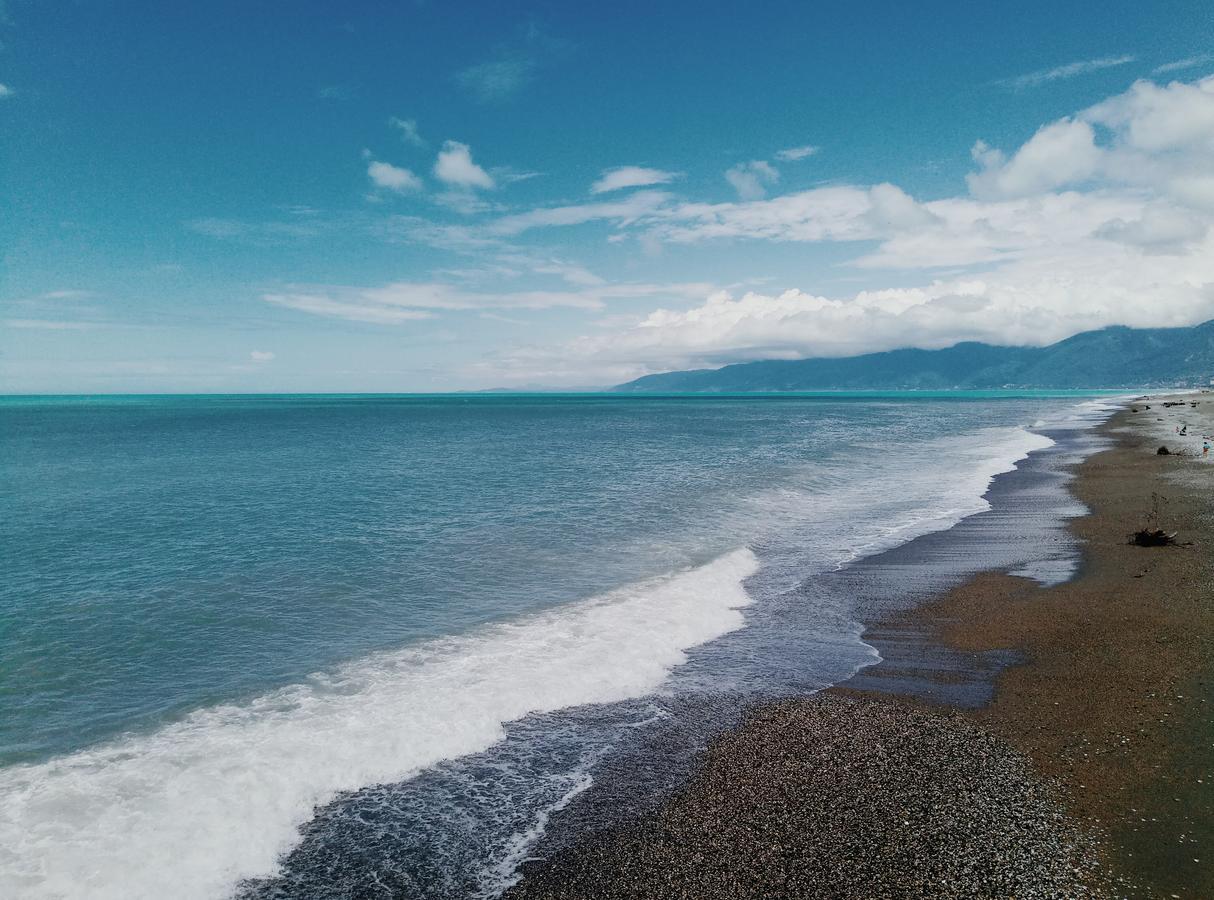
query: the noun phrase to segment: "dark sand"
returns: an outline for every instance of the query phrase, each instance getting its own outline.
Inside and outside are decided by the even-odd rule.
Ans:
[[[1074,817],[1105,832],[1108,863],[1140,886],[1135,896],[1214,897],[1214,588],[1211,578],[1214,540],[1214,468],[1190,457],[1155,455],[1160,443],[1192,451],[1195,441],[1164,436],[1172,420],[1198,422],[1196,431],[1210,428],[1210,414],[1187,407],[1165,410],[1154,401],[1150,411],[1120,414],[1107,426],[1120,445],[1085,462],[1073,490],[1093,512],[1071,526],[1084,541],[1084,568],[1079,578],[1049,590],[1003,574],[984,574],[916,614],[936,627],[947,644],[971,651],[1010,646],[1026,652],[1030,663],[1002,673],[994,701],[970,717],[1030,756],[1040,772],[1061,782]],[[1155,494],[1161,495],[1160,525],[1188,546],[1156,548],[1129,547],[1126,535],[1141,526]]]
[[[1191,458],[1153,454],[1159,443],[1199,443],[1162,440],[1176,418],[1211,429],[1206,409],[1164,409],[1154,400],[1150,411],[1119,414],[1107,427],[1120,444],[1082,464],[1074,490],[1093,512],[1072,525],[1085,545],[1081,576],[1053,589],[996,572],[984,574],[906,616],[873,627],[928,634],[961,651],[1018,650],[1027,663],[1000,674],[994,702],[974,711],[924,704],[920,670],[912,699],[896,697],[898,674],[889,672],[893,693],[873,697],[845,689],[757,709],[739,729],[714,742],[693,780],[655,815],[589,838],[548,860],[529,863],[510,898],[973,897],[1214,896],[1214,806],[1214,731],[1209,710],[1214,701],[1214,599],[1211,595],[1211,492],[1214,470]],[[1127,546],[1126,539],[1152,505],[1153,492],[1165,496],[1160,523],[1189,546],[1151,549]]]

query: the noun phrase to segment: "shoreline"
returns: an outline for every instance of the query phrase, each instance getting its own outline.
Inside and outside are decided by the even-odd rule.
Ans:
[[[1123,410],[1099,428],[1118,442],[1084,463],[1071,490],[1091,511],[1070,525],[1083,544],[1083,565],[1076,579],[1045,589],[1005,573],[987,572],[912,614],[945,644],[964,653],[1013,648],[1026,656],[1025,663],[1001,672],[993,700],[968,716],[1029,756],[1040,773],[1060,784],[1073,817],[1104,837],[1104,854],[1110,867],[1136,886],[1135,896],[1214,897],[1214,794],[1214,611],[1209,547],[1214,541],[1210,479],[1198,460],[1175,453],[1177,443],[1164,436],[1173,420],[1198,420],[1198,433],[1212,429],[1209,408],[1164,407],[1150,400],[1151,409]],[[1160,506],[1160,526],[1177,533],[1182,546],[1147,548],[1128,545],[1128,534],[1141,526],[1156,494],[1166,499]],[[1169,456],[1155,453],[1159,445],[1173,445]]]
[[[1117,413],[1096,431],[1116,441],[1081,464],[1069,492],[1088,506],[1088,515],[1069,520],[1069,534],[1083,544],[1081,569],[1073,578],[1051,586],[991,568],[911,609],[889,611],[870,620],[865,634],[884,629],[913,637],[901,653],[818,695],[753,708],[742,725],[713,742],[691,781],[658,811],[522,866],[523,879],[506,897],[766,896],[774,890],[847,896],[1214,896],[1213,867],[1201,861],[1213,820],[1205,789],[1214,782],[1210,760],[1210,651],[1214,620],[1200,597],[1210,560],[1200,550],[1125,546],[1153,492],[1178,495],[1167,507],[1168,527],[1202,548],[1211,540],[1209,486],[1192,490],[1202,475],[1188,458],[1155,456],[1163,410],[1153,402],[1150,414]],[[991,682],[994,697],[958,702],[957,681]],[[941,651],[951,661],[970,659],[970,671],[929,671]],[[922,739],[918,754],[897,754],[911,732]],[[837,829],[814,825],[824,817],[840,820]],[[870,746],[890,749],[874,759]],[[985,776],[1001,771],[998,787]],[[908,811],[928,810],[923,820]]]

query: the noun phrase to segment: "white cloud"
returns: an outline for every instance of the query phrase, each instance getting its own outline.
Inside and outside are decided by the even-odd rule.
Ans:
[[[1101,151],[1096,147],[1094,130],[1088,122],[1070,119],[1063,119],[1043,127],[1009,160],[1005,160],[1001,152],[990,148],[982,140],[975,144],[972,154],[983,170],[967,177],[970,189],[976,196],[1005,197],[1029,196],[1090,179],[1096,175],[1101,161]]]
[[[933,281],[922,287],[867,291],[834,299],[792,289],[776,294],[749,292],[737,297],[719,291],[691,309],[659,309],[627,325],[584,336],[559,347],[523,349],[497,361],[494,377],[500,382],[615,383],[657,371],[716,366],[757,359],[791,359],[812,356],[845,356],[910,346],[937,349],[968,339],[1000,344],[1046,345],[1080,331],[1117,324],[1145,327],[1193,324],[1214,317],[1214,241],[1181,258],[1146,254],[1126,245],[1094,242],[1080,254],[1066,250],[1008,264],[987,275]]]
[[[1055,81],[1068,79],[1093,72],[1129,64],[1136,61],[1136,57],[1127,55],[1074,62],[1052,68],[1037,71],[1002,81],[1001,83],[1017,89],[1032,88]]]
[[[1096,179],[1107,188],[1120,186],[1166,194],[1178,203],[1214,209],[1214,184],[1208,183],[1213,173],[1210,161],[1214,152],[1214,75],[1192,83],[1173,82],[1163,87],[1148,81],[1136,81],[1128,90],[1077,114],[1044,126],[1009,159],[979,142],[974,152],[983,170],[970,177],[970,188],[979,196],[1021,196]]]
[[[480,188],[491,189],[495,187],[495,182],[489,174],[472,160],[470,148],[466,144],[449,140],[444,142],[443,148],[438,155],[434,168],[434,175],[445,183],[462,188]]]
[[[267,303],[318,315],[379,324],[397,324],[406,321],[433,317],[437,311],[500,310],[540,310],[556,308],[572,308],[596,311],[602,309],[612,300],[661,297],[686,299],[704,294],[712,287],[703,283],[680,284],[627,283],[607,285],[597,282],[569,290],[524,290],[508,292],[471,291],[440,282],[396,282],[375,288],[303,288],[265,294],[262,299]]]
[[[766,195],[767,187],[779,181],[779,172],[766,161],[755,160],[737,165],[726,171],[725,178],[737,192],[740,198],[744,200],[760,199]]]
[[[528,212],[502,218],[490,226],[490,231],[499,235],[514,235],[537,227],[564,226],[576,225],[598,220],[612,220],[619,226],[625,226],[644,218],[666,204],[670,197],[668,193],[657,191],[639,191],[621,200],[598,202],[560,207],[539,208]]]
[[[457,188],[434,195],[432,199],[438,204],[462,215],[469,216],[498,211],[504,208],[500,205],[486,200],[469,188]]]
[[[1209,63],[1214,62],[1214,55],[1207,54],[1182,59],[1160,65],[1151,71],[1153,75],[1166,74],[1191,68]]]
[[[665,171],[657,169],[633,166],[625,166],[602,171],[601,177],[590,187],[590,194],[599,194],[621,189],[668,183],[679,177],[679,173]]]
[[[789,162],[802,160],[817,153],[819,150],[818,146],[808,145],[789,148],[778,151],[775,155],[778,160]]]
[[[405,321],[433,318],[433,314],[423,310],[397,308],[357,302],[353,300],[338,299],[318,294],[292,293],[263,294],[263,300],[271,304],[317,315],[376,324],[398,324]]]
[[[15,91],[7,85],[0,83],[0,99],[8,98],[15,95]]]
[[[256,363],[268,362],[275,359],[275,353],[268,351],[261,351],[255,350],[250,352],[250,360]]]
[[[1082,331],[1118,323],[1138,327],[1191,325],[1214,317],[1214,76],[1189,83],[1154,84],[1144,80],[1101,103],[1043,126],[1011,154],[977,144],[970,193],[922,202],[893,185],[823,187],[772,198],[725,203],[677,203],[667,195],[634,212],[629,227],[649,239],[670,243],[724,240],[873,242],[850,262],[856,269],[950,270],[937,278],[909,276],[902,287],[825,298],[808,291],[708,295],[690,308],[672,304],[555,347],[520,348],[487,364],[496,383],[611,383],[654,371],[718,365],[752,359],[856,354],[907,346],[938,348],[964,340],[1043,345]],[[550,214],[530,226],[587,220],[581,206],[559,220]]]
[[[423,181],[409,169],[395,166],[388,163],[371,159],[368,164],[367,173],[369,178],[377,188],[403,194],[418,191],[423,188]]]
[[[1145,207],[1138,218],[1130,220],[1114,219],[1107,222],[1093,233],[1097,237],[1138,246],[1152,252],[1177,254],[1183,252],[1187,247],[1204,238],[1209,228],[1209,224],[1191,211],[1177,208],[1166,203],[1156,202]]]
[[[397,117],[391,117],[388,121],[389,125],[399,131],[403,142],[418,148],[426,147],[426,142],[420,135],[416,119],[404,119]]]

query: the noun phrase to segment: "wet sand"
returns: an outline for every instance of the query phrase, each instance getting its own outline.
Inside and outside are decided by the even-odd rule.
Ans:
[[[1214,896],[1214,808],[1214,728],[1211,724],[1214,609],[1210,577],[1212,469],[1191,457],[1155,455],[1160,443],[1198,447],[1214,403],[1207,394],[1201,407],[1125,411],[1104,427],[1118,445],[1084,462],[1072,490],[1092,511],[1071,525],[1085,547],[1080,576],[1054,588],[998,572],[981,574],[923,607],[871,624],[882,636],[903,632],[974,657],[974,672],[990,673],[990,650],[1007,650],[1022,663],[999,671],[992,702],[975,709],[949,707],[951,670],[939,672],[939,697],[933,703],[929,653],[909,671],[887,663],[866,671],[856,685],[883,685],[880,694],[841,687],[819,696],[755,709],[742,726],[714,742],[691,782],[658,812],[523,867],[524,878],[508,897],[942,897]],[[1152,507],[1154,493],[1163,496],[1159,523],[1187,546],[1132,548],[1126,541]],[[1165,439],[1181,418],[1195,424],[1188,439]]]
[[[1214,402],[1203,394],[1201,406],[1164,409],[1158,399],[1118,415],[1105,428],[1119,439],[1117,446],[1086,461],[1072,490],[1093,512],[1071,524],[1084,543],[1084,566],[1079,578],[1050,589],[997,573],[982,575],[915,614],[953,647],[972,652],[1008,646],[1024,652],[1028,662],[1001,674],[994,701],[969,717],[1030,756],[1039,771],[1060,783],[1070,811],[1078,821],[1104,837],[1107,863],[1139,886],[1132,896],[1214,897],[1214,622],[1214,554],[1214,467],[1193,457],[1200,453],[1200,432],[1211,433]],[[1176,534],[1181,547],[1130,547],[1127,535],[1143,525],[1155,496],[1159,495],[1159,527]],[[1190,422],[1188,440],[1171,434],[1172,422]],[[1194,455],[1156,455],[1160,444]]]

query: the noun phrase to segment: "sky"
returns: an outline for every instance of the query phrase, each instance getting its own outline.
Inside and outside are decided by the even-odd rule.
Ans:
[[[1025,2],[508,3],[413,2],[0,2],[0,393],[419,391],[602,387],[654,372],[760,359],[842,355],[970,340],[1039,345],[1105,325],[1178,326],[1214,319],[1214,15],[1208,0]]]

